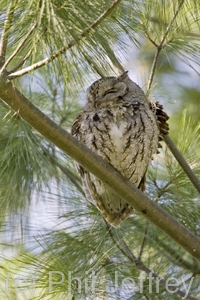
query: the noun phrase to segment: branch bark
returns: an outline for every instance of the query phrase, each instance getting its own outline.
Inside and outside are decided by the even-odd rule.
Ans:
[[[9,80],[8,78],[1,76],[0,79],[0,97],[28,123],[42,135],[75,160],[90,172],[107,184],[139,213],[145,217],[156,226],[168,235],[200,262],[200,239],[155,203],[128,181],[112,167],[96,154],[66,131],[60,127],[50,119],[31,103],[24,95],[19,92]]]
[[[194,173],[184,158],[181,154],[176,146],[168,135],[166,135],[165,137],[164,135],[164,140],[170,150],[175,158],[178,162],[190,180],[199,193],[200,193],[200,181]]]

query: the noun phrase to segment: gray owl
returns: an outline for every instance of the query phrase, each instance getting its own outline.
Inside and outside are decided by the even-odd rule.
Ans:
[[[74,136],[85,144],[121,173],[127,179],[143,192],[145,188],[145,179],[147,170],[154,154],[158,153],[159,142],[162,138],[162,135],[168,133],[167,115],[162,110],[162,106],[157,102],[148,102],[143,90],[129,78],[127,72],[117,77],[107,77],[96,81],[87,89],[87,103],[83,110],[76,118],[73,123],[71,131]],[[97,178],[79,165],[78,168],[79,173],[82,178],[83,186],[87,199],[98,208],[107,222],[116,227],[133,212],[133,208],[120,196],[113,191],[108,185]]]

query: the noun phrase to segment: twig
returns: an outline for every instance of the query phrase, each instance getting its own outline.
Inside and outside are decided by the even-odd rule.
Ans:
[[[168,135],[163,136],[165,142],[176,159],[188,177],[192,183],[199,193],[200,193],[200,181],[194,173],[182,155],[179,151],[176,146]]]
[[[0,42],[0,67],[4,64],[8,41],[8,31],[11,25],[11,23],[14,11],[13,6],[13,1],[10,1],[10,3],[8,7],[6,18],[4,24],[4,26]]]
[[[32,49],[30,49],[26,55],[22,60],[22,61],[18,63],[18,65],[13,68],[13,69],[8,72],[8,73],[12,73],[16,71],[22,66],[23,66],[23,65],[28,58],[29,58],[33,51],[33,47]]]
[[[151,69],[149,79],[147,85],[147,95],[148,97],[153,80],[155,74],[155,70],[157,65],[159,55],[162,48],[163,47],[157,46],[154,58]]]
[[[180,11],[183,4],[185,0],[181,0],[174,15],[172,19],[168,25],[164,34],[161,40],[160,46],[162,46],[168,34],[170,29],[174,22],[177,16]]]
[[[142,242],[139,253],[138,258],[139,261],[141,259],[144,248],[145,243],[146,241],[147,235],[149,224],[149,223],[147,220],[145,229]]]
[[[200,36],[200,34],[186,30],[182,29],[184,28],[179,28],[179,31],[185,36],[197,37],[198,39]],[[160,26],[167,25],[167,22],[163,22],[165,21],[158,17],[151,17],[150,20],[154,23],[159,25]],[[150,38],[149,39],[150,41]]]
[[[149,33],[145,30],[145,34],[151,43],[157,48],[158,46],[158,44],[150,37]]]
[[[147,86],[147,96],[148,94],[152,84],[155,73],[155,71],[158,60],[159,55],[168,34],[170,29],[174,22],[177,16],[180,11],[183,4],[185,0],[181,0],[174,15],[172,19],[168,25],[165,31],[159,44],[157,46],[156,44],[150,37],[149,39],[155,47],[156,45],[156,50],[154,58],[151,69],[150,74],[150,75]]]
[[[11,61],[17,54],[24,45],[36,27],[37,25],[37,23],[35,23],[31,28],[27,34],[24,38],[19,44],[12,54],[10,56],[6,61],[2,67],[0,71],[1,74],[6,68]]]
[[[39,38],[37,38],[37,40],[35,42],[34,46],[32,46],[32,47],[28,52],[24,58],[23,58],[21,62],[19,62],[17,66],[16,66],[12,69],[8,71],[9,74],[13,73],[19,69],[26,61],[31,55],[33,51],[35,46],[36,46],[39,41]]]
[[[200,274],[200,265],[198,261],[194,260],[194,264],[191,263],[186,260],[178,250],[178,252],[173,248],[172,248],[171,244],[167,244],[161,237],[161,239],[154,235],[149,232],[147,238],[151,240],[153,242],[153,246],[155,246],[155,241],[157,244],[166,254],[164,254],[165,256],[170,255],[169,259],[174,262],[179,266],[192,272],[196,274]],[[141,231],[143,228],[143,227],[139,222],[135,220],[131,220],[131,222],[135,227],[136,225],[137,229]]]
[[[180,267],[188,270],[196,274],[200,274],[200,266],[199,262],[195,260],[194,263],[194,264],[187,261],[179,250],[176,250],[171,247],[170,242],[169,244],[164,242],[162,239],[157,238],[157,237],[152,235],[148,235],[148,239],[149,238],[157,243],[162,250],[164,254],[170,261],[175,263]]]
[[[152,279],[154,279],[160,283],[160,284],[166,288],[167,283],[164,279],[159,276],[154,272],[147,267],[141,260],[136,258],[126,243],[122,238],[120,238],[117,232],[113,233],[113,228],[112,230],[111,226],[106,223],[107,229],[108,227],[108,232],[111,238],[118,249],[133,263],[133,267],[137,267],[139,270],[143,271],[148,275],[150,275]],[[173,291],[173,293],[185,298],[183,299],[192,300],[197,300],[197,299],[189,295],[186,297],[185,293],[178,289],[174,287],[171,287],[171,291]],[[115,237],[116,235],[116,239]]]
[[[173,142],[168,135],[163,136],[163,137],[167,145],[176,159],[179,163],[182,168],[197,190],[200,194],[200,181],[196,176],[179,151]],[[177,9],[172,19],[167,27],[159,45],[157,45],[149,38],[150,41],[156,46],[156,50],[154,58],[152,65],[150,74],[147,86],[147,94],[148,94],[152,84],[155,73],[156,66],[158,61],[158,57],[163,46],[165,40],[168,34],[170,29],[176,18],[185,0],[181,0],[179,4]]]
[[[106,11],[102,14],[88,27],[79,35],[65,46],[61,48],[55,52],[50,56],[32,65],[17,72],[12,73],[8,76],[10,80],[11,79],[22,76],[23,75],[35,70],[47,64],[52,61],[60,55],[64,53],[64,52],[72,47],[77,44],[80,40],[86,36],[100,24],[115,8],[121,1],[122,0],[115,0]]]

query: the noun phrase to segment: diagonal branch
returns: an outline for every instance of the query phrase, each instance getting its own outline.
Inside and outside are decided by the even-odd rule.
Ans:
[[[94,153],[85,145],[79,141],[66,131],[60,127],[37,108],[20,93],[8,79],[1,76],[0,79],[0,97],[27,122],[42,135],[75,160],[81,165],[98,178],[109,185],[113,191],[118,194],[138,212],[145,217],[156,226],[168,235],[200,262],[200,239],[159,206],[158,204],[151,200],[126,179],[110,165],[104,161],[101,157]]]
[[[35,70],[51,62],[60,55],[62,54],[71,48],[75,45],[86,36],[100,24],[115,8],[121,1],[122,0],[115,0],[104,13],[103,13],[89,26],[79,35],[65,46],[61,48],[55,52],[50,56],[26,68],[25,68],[20,71],[12,73],[8,76],[10,80],[11,79],[16,78]]]
[[[120,237],[116,231],[114,233],[111,227],[111,226],[106,223],[108,230],[108,232],[111,238],[116,246],[120,251],[126,257],[133,263],[133,267],[135,267],[144,272],[149,276],[149,280],[151,278],[155,280],[160,283],[160,284],[166,288],[167,284],[167,283],[164,279],[159,276],[154,272],[147,267],[140,259],[135,257],[131,250],[122,238],[120,238]],[[173,287],[172,286],[170,290],[174,292],[173,293],[178,295],[180,296],[185,298],[183,299],[192,300],[197,300],[197,299],[193,297],[188,295],[186,297],[185,293],[178,289]]]
[[[163,35],[159,44],[157,45],[151,40],[153,39],[149,39],[154,45],[155,47],[156,45],[156,50],[154,58],[151,69],[150,74],[150,75],[147,86],[147,94],[149,93],[153,80],[155,73],[155,71],[158,60],[159,55],[163,47],[163,45],[166,39],[170,29],[174,22],[181,9],[182,6],[185,0],[181,0],[174,15],[172,19],[168,25]],[[148,34],[147,35],[148,37]]]
[[[163,238],[160,238],[154,234],[153,234],[150,232],[148,232],[148,234],[147,238],[151,240],[151,242],[156,249],[158,249],[157,247],[160,247],[160,249],[163,253],[166,256],[170,256],[169,259],[174,262],[179,266],[190,271],[195,274],[200,274],[200,264],[195,259],[192,263],[188,261],[183,257],[182,252],[180,254],[180,251],[174,248],[173,247],[172,245],[163,240]],[[131,219],[131,223],[138,228],[136,229],[142,231],[143,231],[144,228],[143,227],[138,221],[134,220]],[[156,246],[155,245],[156,242]]]
[[[158,58],[162,48],[158,46],[157,45],[156,51],[154,57],[154,58],[151,69],[148,82],[147,85],[147,93],[146,91],[147,96],[149,95],[151,86],[155,75],[156,65],[157,67]]]
[[[25,56],[13,69],[8,72],[9,74],[13,73],[18,70],[22,65],[23,67],[23,65],[29,58],[33,52],[34,48],[38,43],[39,41],[39,37],[38,37],[35,42],[34,46],[32,46],[32,47]]]
[[[26,61],[31,55],[33,51],[34,48],[32,47],[25,56],[13,69],[8,72],[11,73],[12,73],[16,71],[22,66],[23,66],[23,65]]]
[[[166,143],[173,155],[176,159],[192,183],[199,193],[200,193],[200,181],[194,173],[181,154],[174,143],[173,142],[168,135],[163,136],[163,137]],[[156,46],[156,50],[155,54],[150,73],[149,79],[147,85],[147,94],[148,96],[154,77],[159,55],[163,47],[163,45],[166,39],[170,29],[174,22],[178,14],[179,13],[184,2],[184,0],[181,0],[173,17],[166,29],[158,46],[149,36],[148,33],[146,33],[149,40]]]
[[[164,33],[164,34],[161,40],[160,46],[162,46],[168,34],[170,29],[179,13],[182,7],[182,4],[183,6],[185,0],[181,0],[179,3],[179,4],[176,10],[172,19],[168,25],[165,32]]]
[[[194,173],[184,158],[179,151],[176,146],[168,135],[163,136],[165,142],[172,153],[190,180],[199,193],[200,193],[200,181]]]
[[[194,260],[193,259],[193,263],[189,262],[186,258],[184,258],[180,252],[181,251],[176,250],[171,247],[170,243],[167,243],[161,239],[160,239],[156,237],[152,236],[153,237],[149,237],[156,242],[159,247],[160,245],[160,247],[166,257],[167,256],[170,260],[170,261],[175,263],[180,267],[186,269],[192,273],[195,274],[200,274],[200,266],[198,261]]]
[[[17,54],[24,45],[36,27],[37,25],[37,23],[35,23],[31,28],[24,38],[19,44],[12,54],[10,56],[6,61],[2,67],[0,71],[1,74],[6,68],[11,61]]]
[[[146,223],[146,227],[145,228],[143,237],[142,242],[139,253],[138,258],[140,260],[142,256],[145,244],[147,237],[148,230],[149,224],[148,220]]]
[[[4,26],[0,42],[0,67],[4,64],[8,41],[8,31],[11,25],[11,23],[14,11],[14,5],[13,1],[10,1],[10,3],[8,7],[6,18],[4,24]]]

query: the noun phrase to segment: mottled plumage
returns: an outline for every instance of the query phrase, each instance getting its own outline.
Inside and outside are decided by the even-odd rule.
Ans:
[[[142,89],[131,80],[126,72],[118,77],[111,77],[103,78],[93,83],[87,90],[87,103],[83,111],[77,117],[74,121],[72,127],[72,134],[109,163],[136,186],[144,192],[145,186],[145,178],[147,170],[153,156],[158,150],[161,135],[168,133],[168,126],[166,122],[168,118],[166,114],[162,111],[162,106],[157,103],[149,103]],[[88,200],[98,207],[107,222],[116,227],[133,212],[133,208],[120,197],[106,184],[101,181],[82,167],[78,166],[79,172],[82,178],[84,191]]]

